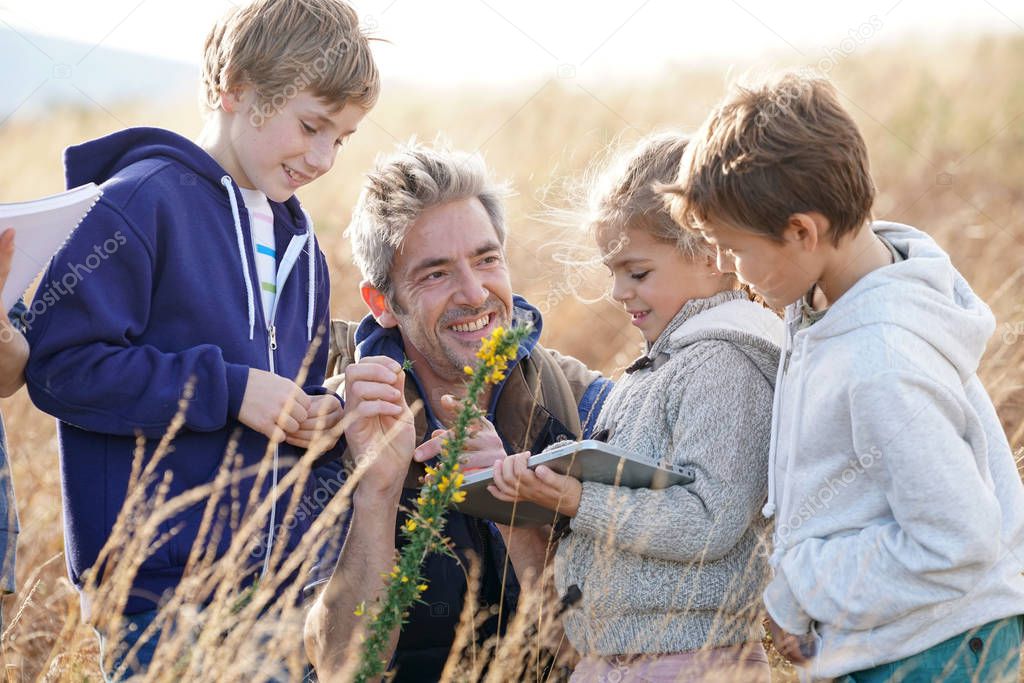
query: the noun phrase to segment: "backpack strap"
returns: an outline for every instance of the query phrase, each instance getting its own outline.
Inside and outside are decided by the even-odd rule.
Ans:
[[[360,322],[337,319],[331,319],[329,331],[329,343],[325,384],[328,389],[342,395],[344,382],[344,371],[347,366],[355,362],[356,352],[355,334]]]
[[[528,357],[523,359],[509,376],[496,409],[495,421],[500,427],[500,431],[515,451],[529,450],[536,452],[559,440],[578,440],[585,433],[580,418],[580,406],[589,388],[600,376],[575,359],[536,345]]]

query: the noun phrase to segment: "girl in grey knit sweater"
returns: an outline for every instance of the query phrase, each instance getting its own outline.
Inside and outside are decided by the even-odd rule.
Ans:
[[[572,680],[705,680],[770,681],[767,660],[760,642],[759,603],[767,575],[766,529],[758,512],[765,500],[773,386],[783,328],[777,316],[749,299],[732,278],[719,273],[704,244],[671,222],[653,185],[673,180],[687,139],[678,135],[662,135],[643,140],[598,191],[591,224],[614,282],[612,293],[647,340],[647,353],[625,370],[603,407],[597,428],[609,430],[609,442],[659,462],[685,465],[698,473],[693,483],[660,490],[623,488],[575,480],[541,466],[534,471],[525,468],[527,454],[512,455],[496,466],[492,493],[503,500],[530,500],[570,517],[569,533],[560,540],[555,560],[555,583],[561,594],[574,584],[582,590],[582,600],[565,615],[565,634],[583,657]]]

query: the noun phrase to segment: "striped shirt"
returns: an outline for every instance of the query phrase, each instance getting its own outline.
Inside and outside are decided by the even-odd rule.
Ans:
[[[254,253],[261,297],[265,317],[269,322],[276,298],[276,276],[277,270],[276,247],[273,225],[274,221],[272,212],[266,195],[257,190],[240,188],[248,211],[252,233]]]

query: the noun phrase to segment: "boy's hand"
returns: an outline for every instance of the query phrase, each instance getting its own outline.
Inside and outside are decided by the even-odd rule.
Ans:
[[[256,431],[276,441],[283,441],[288,433],[295,432],[306,418],[311,404],[310,399],[300,387],[292,381],[271,372],[250,368],[248,374],[248,380],[238,417],[239,421]]]
[[[809,661],[810,657],[806,656],[801,649],[801,644],[805,639],[793,634],[784,631],[769,615],[766,620],[766,625],[771,635],[774,646],[777,651],[791,662],[798,665],[803,664]]]
[[[5,311],[0,311],[0,396],[6,397],[11,395],[24,384],[24,370],[29,354],[29,345],[24,335],[10,321]],[[4,289],[11,267],[15,246],[14,242],[15,232],[13,228],[7,228],[0,236],[0,290]]]
[[[488,486],[488,490],[495,498],[508,502],[527,500],[569,517],[573,517],[577,514],[582,495],[582,486],[578,479],[560,474],[542,464],[532,471],[526,466],[531,453],[523,452],[508,457],[494,464],[494,484]]]
[[[372,465],[363,476],[359,488],[382,493],[400,491],[411,462],[416,439],[413,415],[404,398],[405,374],[400,364],[386,356],[367,357],[346,368],[345,411],[348,421],[345,431],[348,448],[358,464],[368,457],[375,457]]]
[[[480,417],[471,424],[460,461],[462,472],[491,467],[494,463],[506,457],[504,445],[493,424],[485,418]],[[414,458],[417,462],[427,462],[440,454],[443,440],[452,438],[453,434],[452,430],[436,430],[431,434],[431,438],[415,449]],[[441,398],[442,409],[445,414],[441,417],[447,423],[452,423],[456,418],[462,403],[449,393]]]
[[[316,441],[320,441],[319,446],[326,450],[334,447],[341,435],[341,423],[344,413],[341,404],[333,394],[310,396],[310,405],[306,419],[301,422],[297,430],[287,434],[286,443],[302,448],[308,448]]]

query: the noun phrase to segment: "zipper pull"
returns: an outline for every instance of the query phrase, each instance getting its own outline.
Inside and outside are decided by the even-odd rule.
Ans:
[[[276,327],[272,322],[268,327],[268,331],[270,347],[271,350],[276,350],[278,347],[276,337]]]

